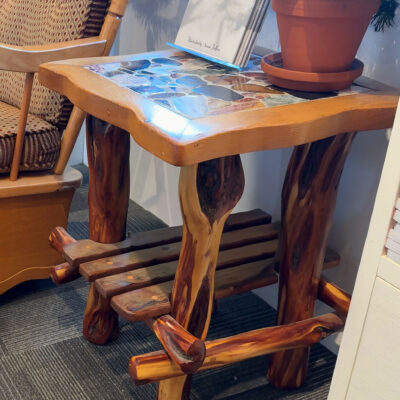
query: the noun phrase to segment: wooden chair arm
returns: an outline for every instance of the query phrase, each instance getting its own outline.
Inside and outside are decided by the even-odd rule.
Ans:
[[[39,65],[43,63],[54,61],[76,58],[99,56],[103,54],[107,41],[98,37],[93,37],[89,38],[81,39],[70,41],[34,46],[13,46],[0,43],[0,70],[5,70],[19,72],[37,72]]]

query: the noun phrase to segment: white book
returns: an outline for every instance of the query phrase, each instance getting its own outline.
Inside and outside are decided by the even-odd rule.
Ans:
[[[387,251],[387,256],[398,263],[400,263],[400,254],[398,254],[390,250]]]
[[[400,211],[398,210],[396,210],[394,214],[393,218],[396,222],[400,223]]]
[[[399,232],[400,232],[400,223],[396,223],[393,228],[394,231]]]
[[[242,42],[237,53],[235,61],[238,65],[246,66],[250,56],[253,50],[257,36],[261,28],[263,22],[265,18],[266,12],[269,6],[270,0],[266,1],[258,1],[256,5],[252,16],[243,38]]]
[[[390,250],[396,253],[400,254],[400,243],[395,242],[393,239],[389,238],[387,238],[385,246]]]
[[[232,66],[241,67],[246,66],[254,46],[256,35],[262,25],[269,2],[268,0],[189,0],[188,5],[175,41],[175,46],[200,56]]]
[[[388,239],[389,238],[396,242],[400,244],[400,230],[396,230],[393,228],[389,231],[388,235]]]

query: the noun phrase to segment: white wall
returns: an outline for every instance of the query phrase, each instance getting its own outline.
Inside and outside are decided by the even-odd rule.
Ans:
[[[330,247],[342,254],[342,261],[340,267],[325,274],[347,290],[352,291],[373,205],[387,144],[384,132],[359,133],[355,141],[346,163],[339,192],[334,220],[329,242]],[[119,46],[120,54],[127,54],[165,48],[165,41],[173,41],[188,0],[131,0],[122,25]],[[173,225],[181,222],[177,192],[178,176],[178,168],[167,165],[133,144],[131,158],[131,197],[147,209],[153,212],[169,224]],[[237,207],[238,210],[247,210],[258,207],[268,210],[277,220],[280,212],[280,191],[287,163],[290,156],[290,149],[280,151],[262,152],[242,156],[246,178],[245,194]],[[400,23],[397,27],[378,34],[369,29],[360,48],[358,56],[365,64],[365,75],[400,88]],[[270,10],[258,41],[260,46],[278,50],[279,42],[274,13]],[[276,296],[274,291],[269,288],[256,292],[274,306]],[[328,346],[335,351],[335,344],[332,339]],[[319,305],[317,311],[321,313],[324,309]]]
[[[187,0],[155,0],[151,2],[151,6],[144,0],[132,0],[129,4],[121,29],[120,54],[128,54],[167,48],[165,41],[174,41],[179,25],[187,4]],[[157,215],[170,225],[181,224],[181,219],[177,189],[179,174],[179,168],[168,165],[137,146],[132,141],[131,162],[131,198]],[[279,196],[275,195],[280,192],[281,180],[284,175],[287,152],[275,151],[244,155],[243,161],[246,177],[246,190],[236,210],[246,210],[257,207],[265,209],[279,217]],[[261,35],[264,39],[258,42],[264,47],[275,48],[279,47],[279,38],[275,27],[276,23],[273,13],[269,13]],[[264,185],[259,185],[260,180],[268,185],[267,191]]]

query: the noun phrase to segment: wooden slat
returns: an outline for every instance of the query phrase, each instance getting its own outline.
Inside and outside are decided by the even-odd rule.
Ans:
[[[116,295],[128,292],[174,279],[175,273],[177,266],[177,261],[173,261],[122,273],[102,278],[95,281],[96,288],[104,298],[109,298]],[[252,248],[245,246],[242,250],[234,249],[225,250],[220,253],[218,260],[217,268],[222,269],[241,264],[243,264],[243,258],[237,258],[239,252],[246,253],[249,259],[256,259],[261,256],[264,258],[262,261],[254,263],[254,267],[265,266],[267,264],[273,266],[273,261],[272,256],[268,249],[266,254],[263,250],[260,256],[260,247],[256,246]],[[245,285],[246,276],[243,276],[243,284]],[[252,250],[257,250],[252,254],[248,252]],[[261,246],[264,248],[264,241]],[[270,258],[267,262],[265,258]]]
[[[224,228],[224,232],[240,229],[252,226],[267,224],[271,223],[272,218],[270,214],[260,209],[254,209],[254,210],[236,213],[230,215],[225,223]]]
[[[170,312],[170,305],[169,300],[173,285],[173,280],[156,285],[150,286],[112,297],[111,305],[120,316],[132,322],[162,315]],[[216,271],[215,292],[215,299],[219,299],[272,284],[277,283],[277,276],[273,268],[273,260],[269,259],[245,264],[222,270]]]
[[[93,241],[89,239],[81,240],[74,244],[64,247],[63,253],[64,257],[71,265],[76,266],[103,258],[110,257],[128,252],[135,251],[157,246],[170,244],[181,240],[182,232],[182,226],[168,227],[150,231],[141,232],[130,234],[128,238],[120,242],[109,244],[104,244]]]
[[[80,269],[80,273],[90,282],[103,277],[127,271],[161,263],[178,260],[181,247],[181,242],[174,243],[136,251],[81,264]],[[237,254],[238,263],[259,259],[274,253],[276,249],[278,232],[274,224],[268,224],[227,232],[223,234],[220,247],[221,250],[228,249],[232,249],[232,254]],[[245,247],[248,243],[257,243]]]
[[[152,318],[165,314],[166,301],[170,296],[173,284],[172,280],[165,282],[166,276],[173,277],[173,272],[176,267],[176,263],[169,263],[125,273],[102,279],[96,281],[96,287],[103,297],[112,296],[112,307],[124,318],[133,322],[146,318],[146,308],[154,290],[158,293],[160,301],[160,307],[156,306],[152,298],[150,310]],[[222,270],[219,263],[217,267],[215,289],[215,299],[220,299],[276,283],[278,279],[273,267],[275,259],[271,258],[267,260],[261,260],[228,268]],[[321,289],[319,294],[321,301],[326,301],[325,291]],[[332,264],[333,260],[328,258],[327,265]],[[164,274],[159,272],[165,269],[170,270]],[[156,282],[162,282],[159,286]]]
[[[271,285],[278,282],[278,277],[273,268],[273,261],[263,260],[241,265],[216,272],[215,299],[217,300],[237,294],[243,293],[257,288]]]
[[[174,279],[177,264],[177,260],[148,267],[141,268],[120,273],[97,279],[95,283],[97,291],[105,298],[109,298],[113,296],[141,288],[147,286],[153,285]],[[219,256],[217,268],[220,269],[226,268],[235,264],[234,257],[237,252],[226,251],[221,251]],[[338,254],[328,249],[323,268],[326,269],[333,267],[339,264],[340,258]]]
[[[101,296],[107,299],[120,294],[143,288],[147,286],[156,285],[174,279],[175,272],[177,267],[177,261],[171,261],[173,262],[164,263],[148,267],[140,268],[136,270],[121,273],[98,279],[95,282],[95,286]]]
[[[130,292],[115,296],[111,300],[111,307],[123,318],[132,322],[142,321],[151,318],[156,318],[162,315],[170,313],[171,308],[170,297],[173,286],[173,281],[168,281],[157,285],[150,286]]]
[[[128,252],[181,241],[182,233],[182,225],[175,227],[168,227],[150,231],[138,232],[130,235],[127,239],[117,243],[109,244],[103,244],[87,239],[63,247],[63,255],[66,261],[72,266],[77,267],[83,263]],[[232,214],[225,223],[224,232],[236,230],[258,225],[269,224],[271,221],[271,216],[267,213],[260,209],[254,209],[254,210]]]

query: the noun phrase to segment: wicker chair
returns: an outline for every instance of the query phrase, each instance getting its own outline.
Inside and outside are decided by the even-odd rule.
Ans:
[[[50,266],[62,261],[58,253],[48,245],[48,236],[53,227],[60,225],[65,227],[73,194],[81,181],[81,173],[66,166],[85,117],[81,110],[71,105],[68,100],[40,85],[35,75],[41,63],[64,59],[107,55],[111,48],[127,4],[126,0],[0,0],[0,225],[0,294],[23,281],[50,277]]]

